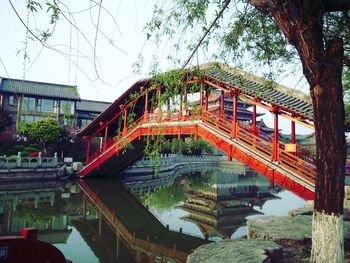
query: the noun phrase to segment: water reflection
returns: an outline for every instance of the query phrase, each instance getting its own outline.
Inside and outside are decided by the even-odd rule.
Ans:
[[[4,184],[0,185],[0,231],[1,235],[19,235],[22,227],[28,227],[32,226],[39,229],[39,239],[53,244],[66,242],[71,232],[68,226],[68,217],[72,218],[81,215],[82,212],[79,205],[80,200],[70,195],[78,189],[73,183],[67,182],[62,182],[51,181],[47,182],[41,182],[14,184]]]
[[[128,189],[146,206],[166,223],[171,222],[170,228],[177,229],[184,229],[191,234],[207,239],[213,240],[229,238],[242,226],[246,225],[246,216],[262,214],[253,208],[255,206],[262,207],[267,200],[279,199],[274,193],[280,192],[280,187],[272,183],[266,178],[257,174],[238,162],[220,162],[215,165],[211,164],[189,165],[181,167],[172,173],[168,172],[155,175],[146,173],[142,174],[136,172],[134,167],[130,174],[124,173],[123,182]]]
[[[226,162],[208,162],[198,165],[182,165],[173,170],[167,169],[158,174],[148,173],[127,172],[120,178],[127,190],[114,178],[73,182],[55,181],[8,184],[0,184],[0,235],[18,235],[22,227],[37,227],[39,231],[39,239],[55,244],[72,262],[185,262],[189,253],[198,246],[213,240],[236,237],[238,232],[246,223],[246,217],[266,213],[266,204],[280,202],[285,206],[291,194],[274,185],[265,178],[254,173],[238,163]],[[241,236],[246,233],[241,231]]]

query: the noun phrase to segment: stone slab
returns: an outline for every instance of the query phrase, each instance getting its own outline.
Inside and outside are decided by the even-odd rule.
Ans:
[[[299,215],[297,216],[288,216],[284,217],[274,216],[263,216],[252,219],[247,221],[248,229],[248,239],[262,240],[266,240],[278,242],[280,240],[288,240],[297,242],[300,241],[311,240],[312,227],[312,216]],[[350,222],[344,220],[344,239],[350,239]]]
[[[282,257],[282,247],[273,242],[269,241],[262,241],[242,239],[238,239],[236,240],[225,240],[204,245],[194,250],[194,251],[187,259],[186,263],[229,263],[239,263],[243,262],[248,263],[261,263],[280,262]]]

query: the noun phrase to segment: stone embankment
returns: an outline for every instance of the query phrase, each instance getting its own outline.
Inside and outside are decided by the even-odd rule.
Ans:
[[[305,262],[309,262],[311,247],[311,232],[313,204],[308,202],[305,207],[290,211],[288,216],[281,217],[279,216],[263,216],[248,220],[248,230],[247,239],[231,240],[227,240],[209,244],[198,248],[188,258],[187,263],[194,263],[229,262],[233,263],[244,262],[264,263],[271,262]],[[350,238],[350,222],[345,217],[344,224],[345,252],[347,259],[350,252],[348,250]]]

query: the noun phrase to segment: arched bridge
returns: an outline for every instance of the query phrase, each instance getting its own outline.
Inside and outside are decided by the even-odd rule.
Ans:
[[[314,162],[298,154],[295,136],[295,123],[313,128],[312,106],[308,96],[300,92],[275,84],[266,83],[261,79],[245,72],[219,64],[206,64],[197,69],[187,70],[183,72],[171,71],[151,79],[142,80],[136,83],[115,101],[110,107],[78,134],[88,141],[86,160],[86,164],[79,174],[82,177],[100,174],[110,174],[122,170],[140,157],[153,140],[158,143],[157,138],[172,137],[182,138],[188,136],[195,138],[200,137],[227,154],[229,160],[234,158],[269,178],[283,187],[289,189],[305,199],[313,199],[316,171]],[[274,128],[272,134],[268,135],[258,128],[256,119],[257,113],[257,106],[269,110],[274,117]],[[282,143],[279,139],[279,115],[291,120],[291,137],[289,143]],[[251,104],[253,108],[253,117],[250,123],[238,121],[238,103],[239,99]],[[94,137],[103,137],[101,148],[91,154],[90,143]],[[211,103],[210,94],[214,91],[220,95],[218,104],[215,108]]]

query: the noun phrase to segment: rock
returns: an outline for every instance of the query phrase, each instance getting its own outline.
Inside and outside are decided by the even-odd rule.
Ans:
[[[80,162],[73,162],[72,164],[72,168],[74,172],[77,172],[83,169],[83,164]]]
[[[235,240],[225,240],[204,245],[194,250],[194,251],[187,259],[186,263],[218,263],[216,262],[224,263],[228,262],[233,263],[239,263],[243,262],[250,263],[261,263],[280,262],[282,258],[282,247],[270,241],[263,241],[240,239]]]
[[[303,208],[299,208],[292,210],[291,209],[288,213],[288,216],[292,217],[302,215],[309,215],[309,216],[313,214],[313,207],[301,207]]]
[[[288,216],[308,215],[313,215],[314,201],[307,201],[304,206],[305,207],[295,209],[288,212]]]
[[[285,240],[302,243],[306,240],[311,240],[311,234],[312,216],[299,215],[294,217],[263,216],[252,219],[247,221],[248,231],[248,239],[263,240],[267,240],[277,242]],[[350,239],[350,222],[344,220],[344,239]]]
[[[273,241],[289,239],[288,240],[302,241],[306,239],[311,239],[311,216],[280,217],[278,216],[261,216],[263,217],[258,217],[247,222],[248,228],[248,239],[266,240]]]

